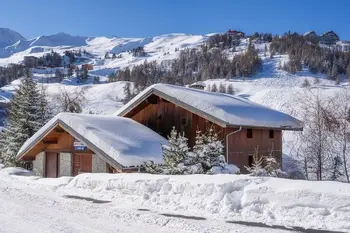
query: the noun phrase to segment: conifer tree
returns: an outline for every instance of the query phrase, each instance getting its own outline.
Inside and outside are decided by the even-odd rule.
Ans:
[[[230,83],[227,87],[226,93],[232,95],[236,94],[234,92],[234,91],[232,83],[231,85]]]
[[[222,83],[220,83],[219,88],[219,92],[222,93],[226,93],[226,88],[224,84]]]
[[[211,88],[211,92],[217,92],[218,90],[217,85],[214,83]]]
[[[174,126],[169,137],[168,138],[168,145],[164,145],[162,146],[163,150],[163,154],[164,162],[165,166],[170,174],[182,174],[185,172],[184,168],[185,161],[187,157],[187,153],[189,152],[189,149],[187,141],[188,140],[184,135],[184,133],[178,133],[175,128]]]
[[[207,134],[202,134],[200,130],[196,132],[196,137],[195,144],[193,148],[193,151],[196,156],[196,160],[195,163],[200,163],[205,173],[208,173],[212,167],[223,167],[225,164],[225,159],[223,153],[223,149],[224,147],[222,143],[219,139],[217,134],[214,132],[213,128],[209,128],[206,133]]]
[[[30,163],[26,162],[21,162],[17,160],[16,156],[20,148],[26,140],[32,136],[48,119],[50,115],[48,112],[47,103],[44,99],[46,96],[38,91],[37,84],[31,77],[29,70],[27,70],[26,75],[18,89],[14,94],[10,106],[8,120],[6,124],[6,128],[2,135],[1,146],[1,154],[6,166],[25,166],[26,168],[30,168]]]

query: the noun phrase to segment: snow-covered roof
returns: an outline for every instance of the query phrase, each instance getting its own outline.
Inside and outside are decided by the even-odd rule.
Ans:
[[[68,113],[59,113],[30,138],[25,142],[17,154],[18,158],[23,157],[26,153],[49,133],[53,129],[58,125],[68,132],[75,138],[85,143],[92,150],[97,154],[103,157],[108,162],[120,168],[131,166],[140,165],[149,160],[159,163],[163,163],[161,144],[166,144],[167,140],[155,132],[143,125],[131,119],[122,117],[112,116],[95,115]]]
[[[221,93],[217,93],[167,84],[156,84],[149,87],[139,94],[115,113],[116,116],[124,116],[136,106],[152,94],[158,95],[164,99],[171,102],[223,127],[233,127],[237,126],[263,128],[270,128],[288,130],[302,130],[303,126],[302,122],[286,114],[255,103],[246,99],[231,95]]]
[[[201,86],[206,87],[206,84],[202,81],[198,81],[194,83],[189,85],[190,87],[193,86]]]

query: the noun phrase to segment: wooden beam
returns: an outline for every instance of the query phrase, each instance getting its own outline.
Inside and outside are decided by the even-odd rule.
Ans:
[[[42,142],[42,143],[47,145],[48,144],[57,144],[58,142],[58,140],[56,139],[44,139]]]

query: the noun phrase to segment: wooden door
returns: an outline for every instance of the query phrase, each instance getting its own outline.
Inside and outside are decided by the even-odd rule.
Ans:
[[[73,175],[74,176],[78,175],[80,171],[80,155],[78,154],[74,154],[73,157],[72,165]]]
[[[55,178],[58,176],[58,153],[50,152],[46,152],[46,175],[45,175],[46,177]]]
[[[72,163],[73,169],[73,176],[75,176],[81,173],[91,173],[92,171],[92,154],[74,154],[73,159],[73,165]]]

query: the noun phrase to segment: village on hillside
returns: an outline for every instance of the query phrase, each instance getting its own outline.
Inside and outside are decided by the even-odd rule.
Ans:
[[[240,232],[254,232],[246,228],[255,224],[256,230],[261,232],[306,232],[310,229],[320,232],[344,232],[350,229],[349,166],[350,104],[350,45],[331,30],[318,36],[314,31],[303,34],[288,32],[282,35],[267,33],[256,33],[249,35],[241,31],[229,29],[225,32],[204,35],[170,34],[147,38],[91,37],[72,36],[62,33],[30,39],[21,38],[18,43],[6,44],[0,51],[0,117],[1,123],[0,146],[0,199],[11,203],[0,208],[0,233],[3,212],[16,209],[15,202],[27,203],[41,209],[47,217],[37,222],[47,232],[66,232],[77,227],[60,226],[60,222],[66,222],[69,216],[79,221],[90,219],[81,232],[108,232],[114,228],[113,222],[120,223],[121,232],[127,232],[128,226],[140,225],[163,230],[185,229],[183,232],[202,232],[201,220],[214,232],[229,232],[233,225]],[[23,233],[40,214],[36,213],[23,220]],[[60,217],[53,215],[53,210],[63,213]],[[49,219],[59,219],[57,224]]]

